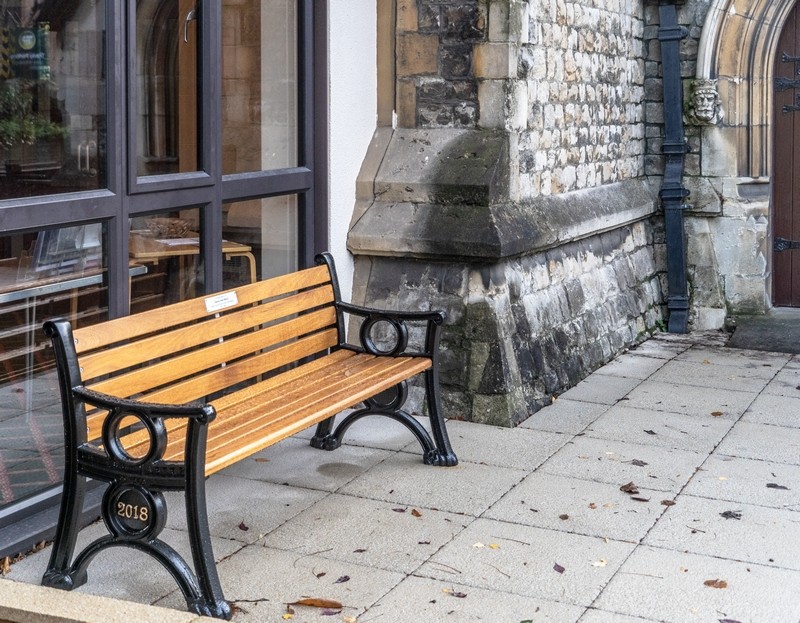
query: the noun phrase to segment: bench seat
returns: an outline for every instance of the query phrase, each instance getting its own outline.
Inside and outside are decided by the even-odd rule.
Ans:
[[[444,314],[436,311],[386,312],[342,303],[332,257],[323,253],[315,267],[208,296],[77,329],[64,319],[49,320],[44,326],[54,348],[65,422],[65,473],[61,512],[51,559],[42,583],[67,590],[86,582],[89,562],[105,548],[124,545],[149,553],[171,571],[193,612],[230,619],[232,610],[222,595],[208,532],[204,478],[306,428],[317,425],[310,445],[327,450],[338,448],[347,429],[364,416],[383,415],[405,425],[422,446],[424,463],[452,467],[458,461],[448,441],[438,393],[438,342]],[[101,510],[109,533],[73,556],[87,478],[109,482]],[[168,545],[158,538],[167,517],[163,491],[183,489],[194,570]],[[423,376],[430,431],[403,408],[407,395],[407,380]],[[345,317],[359,337],[356,345],[346,341]],[[346,409],[355,409],[336,422],[335,416]]]

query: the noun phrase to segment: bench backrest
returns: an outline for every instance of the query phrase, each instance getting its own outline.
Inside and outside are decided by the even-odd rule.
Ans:
[[[75,330],[72,334],[81,379],[72,379],[72,386],[82,383],[88,388],[123,398],[135,398],[152,402],[179,404],[201,399],[220,391],[260,378],[269,373],[328,351],[339,344],[339,327],[335,305],[338,290],[332,270],[326,264],[294,273]],[[90,415],[88,419],[88,439],[96,439],[101,431],[102,415]]]

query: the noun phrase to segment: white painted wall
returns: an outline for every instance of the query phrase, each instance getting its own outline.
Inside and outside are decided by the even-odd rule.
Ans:
[[[353,273],[353,260],[346,248],[346,237],[355,202],[356,178],[376,127],[377,109],[376,26],[376,0],[328,0],[329,36],[328,60],[329,64],[329,183],[330,197],[328,250],[334,255],[339,275],[343,299],[349,302],[352,289]]]

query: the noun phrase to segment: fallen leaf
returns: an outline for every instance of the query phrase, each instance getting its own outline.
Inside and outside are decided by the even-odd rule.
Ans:
[[[559,519],[563,520],[567,520],[569,519],[569,515],[567,514],[561,514],[560,516],[559,514]]]
[[[565,571],[565,567],[564,567],[557,563],[555,563],[553,567],[554,571],[555,571],[560,574],[563,574]]]
[[[271,459],[258,457],[253,460],[258,463],[263,463],[270,462],[270,460]]]
[[[599,567],[604,567],[608,564],[606,559],[600,559],[600,560],[592,562],[592,566]]]
[[[644,502],[649,502],[650,500],[650,498],[646,498],[638,496],[632,496],[631,499],[635,501]]]
[[[785,486],[777,484],[778,483],[767,483],[766,486],[768,488],[782,490],[789,490],[789,488]]]
[[[401,513],[405,513],[407,509],[403,508],[394,508],[392,509],[394,512]]]
[[[324,577],[326,574],[326,572],[322,571],[324,572],[319,572],[314,575],[318,578],[318,579]]]
[[[713,411],[715,412],[711,412],[711,416],[716,417],[720,417],[724,415],[725,414],[721,411]]]
[[[282,615],[282,619],[285,620],[290,620],[294,618],[294,614],[290,613],[287,612]]]
[[[360,548],[352,551],[354,552],[352,553],[363,553],[367,551],[367,549]]]
[[[644,432],[650,435],[657,435],[657,433],[655,431],[651,430],[644,430]]]
[[[238,526],[240,530],[244,531],[248,531],[249,529],[249,527],[242,521]]]
[[[675,501],[666,499],[661,501],[661,505],[668,506],[666,507],[673,506],[677,503]]]
[[[357,623],[357,619],[355,617],[351,617],[347,616],[349,617],[343,617],[343,623]]]
[[[621,486],[620,490],[626,493],[634,495],[639,493],[639,490],[636,484],[632,481],[628,483]]]
[[[459,598],[466,598],[467,594],[462,592],[456,591],[450,588],[446,588],[442,590],[443,593]]]
[[[704,585],[708,587],[720,589],[725,589],[728,585],[726,581],[718,579],[714,579],[712,580],[708,580],[704,581]]]
[[[340,610],[343,609],[343,605],[339,602],[334,600],[321,598],[304,598],[290,603],[289,606],[306,606],[324,609],[336,609]]]
[[[0,562],[0,574],[4,576],[10,572],[11,566],[11,560],[9,556],[5,556]]]
[[[340,614],[341,614],[342,610],[340,609],[337,610],[333,609],[323,609],[320,613],[321,616],[336,616]]]
[[[718,622],[721,623],[741,623],[740,621],[726,618],[727,619],[719,619]]]
[[[334,582],[334,584],[338,584],[347,582],[350,580],[350,576],[344,575],[340,577]]]
[[[414,508],[411,512],[412,516],[417,517],[417,518],[422,517],[422,513],[418,510]]]
[[[489,544],[488,547],[493,550],[500,549],[500,545],[498,544]]]
[[[648,463],[644,461],[637,459],[635,459],[631,461],[632,465],[640,467],[643,467],[648,465]]]
[[[727,510],[721,513],[720,512],[720,516],[726,519],[733,519],[740,520],[742,515],[740,511]]]
[[[593,503],[589,503],[588,507],[591,509],[596,509],[597,507],[596,503],[592,502]]]
[[[427,545],[431,544],[431,541],[427,540],[423,541],[418,541],[418,544],[423,545]]]
[[[613,503],[607,503],[603,505],[603,508],[609,509],[615,507],[615,504]]]
[[[703,362],[703,364],[711,364],[711,363],[708,359],[704,359]]]

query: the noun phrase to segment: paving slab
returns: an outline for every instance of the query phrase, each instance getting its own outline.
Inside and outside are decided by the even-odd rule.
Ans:
[[[647,545],[796,570],[800,571],[800,512],[781,511],[776,509],[722,500],[715,500],[682,494],[656,524],[644,540]]]
[[[735,390],[714,391],[707,388],[698,386],[682,385],[678,389],[674,383],[649,380],[631,391],[626,397],[625,406],[652,410],[706,416],[720,411],[725,417],[735,419],[742,415],[757,396],[757,392],[746,392]]]
[[[520,429],[532,429],[562,433],[575,435],[579,433],[611,407],[607,404],[588,402],[560,397],[549,405],[534,413],[520,425]]]
[[[800,572],[792,571],[682,552],[645,547],[639,547],[622,566],[592,606],[599,609],[671,623],[735,621],[754,623],[796,623],[800,618]]]
[[[408,577],[370,608],[360,620],[366,621],[429,622],[453,621],[459,623],[506,621],[511,622],[528,621],[559,623],[576,623],[585,608],[497,590],[488,590],[435,579]]]
[[[718,447],[717,454],[747,458],[760,459],[774,462],[800,465],[800,429],[747,422],[738,422]]]
[[[776,368],[759,366],[751,368],[747,367],[716,364],[707,359],[700,362],[679,360],[677,358],[668,362],[650,377],[651,381],[677,385],[687,385],[705,388],[746,391],[756,394],[764,389],[777,372]]]
[[[479,519],[471,524],[430,560],[424,564],[416,574],[472,587],[503,591],[576,605],[589,606],[633,549],[632,544],[486,519]]]
[[[165,596],[177,591],[176,606],[178,610],[186,610],[186,604],[170,574],[155,559],[144,553],[125,547],[113,547],[103,551],[94,558],[88,568],[88,582],[75,590],[79,592],[147,604],[152,604]],[[46,569],[52,548],[48,547],[13,564],[7,578],[39,585]],[[191,564],[188,536],[185,532],[171,530],[167,527],[160,537]],[[232,555],[243,547],[241,543],[224,539],[212,538],[215,558],[218,562]],[[80,550],[94,540],[108,534],[104,526],[98,522],[87,527],[79,533],[76,552]]]
[[[328,494],[310,489],[256,481],[217,473],[206,481],[206,492],[209,522],[210,535],[245,543],[252,543]],[[184,495],[179,492],[166,492],[169,512],[166,526],[180,530],[187,530],[184,508]]]
[[[451,444],[461,462],[472,462],[531,471],[540,465],[566,443],[571,437],[564,434],[528,429],[511,429],[460,421],[452,421],[447,424]]]
[[[331,492],[335,491],[379,462],[392,455],[390,451],[367,447],[344,445],[334,451],[329,452],[310,447],[307,440],[294,438],[290,438],[231,466],[222,471],[223,475]]]
[[[234,603],[237,610],[233,620],[237,623],[283,621],[283,615],[288,613],[287,605],[304,598],[334,600],[342,605],[343,609],[319,608],[298,605],[290,606],[294,612],[293,622],[341,622],[344,617],[358,617],[403,579],[404,575],[379,569],[264,547],[259,544],[246,547],[219,565],[221,581],[226,598]],[[159,602],[159,606],[180,608],[179,595],[171,595]]]
[[[667,359],[661,359],[633,352],[620,355],[601,368],[603,375],[615,376],[619,376],[644,380],[649,377],[666,363]]]
[[[800,428],[800,392],[795,396],[786,396],[763,393],[758,396],[743,415],[742,421],[763,424],[770,424],[787,427]]]
[[[579,619],[578,623],[632,623],[653,622],[657,623],[657,619],[648,619],[620,614],[592,608],[586,611],[583,616]]]
[[[561,394],[560,398],[611,405],[615,404],[635,387],[641,383],[641,379],[602,374],[602,368],[600,372],[595,372],[572,388]]]
[[[304,555],[310,555],[410,574],[474,520],[468,516],[347,496],[334,494],[317,503],[265,537],[264,544],[268,547],[287,550]]]
[[[759,351],[750,349],[731,348],[726,346],[705,346],[696,344],[675,357],[675,361],[692,361],[700,363],[708,362],[715,365],[723,365],[747,369],[758,368],[772,368],[773,375],[791,360],[791,355],[784,353]]]
[[[648,489],[676,493],[684,486],[707,457],[706,453],[701,453],[611,439],[598,439],[584,435],[575,437],[542,465],[539,471],[607,483],[619,486],[632,481]]]
[[[789,510],[800,511],[800,466],[765,461],[715,455],[708,458],[684,489],[684,493],[696,496]]]
[[[522,479],[528,473],[522,470],[464,462],[454,467],[438,467],[426,466],[414,455],[399,454],[376,466],[367,473],[355,479],[342,488],[339,492],[347,495],[385,501],[403,505],[420,505],[425,508],[432,508],[445,511],[478,516]]]
[[[661,336],[648,340],[630,349],[629,352],[636,355],[656,358],[665,360],[669,360],[682,353],[691,347],[691,344],[683,341],[671,341],[662,339]]]
[[[527,477],[485,513],[483,517],[565,532],[629,542],[638,543],[667,508],[659,503],[664,497],[663,493],[642,488],[635,497],[622,492],[620,486],[537,472]]]
[[[796,359],[794,359],[782,369],[764,389],[764,393],[774,395],[781,395],[795,397],[800,396],[800,365]]]
[[[610,409],[586,429],[585,433],[588,437],[615,440],[624,439],[637,444],[656,446],[709,454],[735,423],[729,417],[722,416],[716,417],[708,413],[702,416],[656,411],[650,409],[617,406]]]

